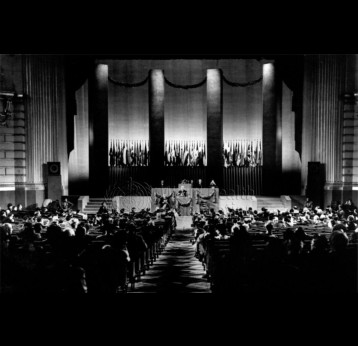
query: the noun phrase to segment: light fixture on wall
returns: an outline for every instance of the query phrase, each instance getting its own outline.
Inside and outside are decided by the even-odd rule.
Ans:
[[[7,127],[8,127],[8,123],[6,122],[12,118],[14,114],[13,99],[18,97],[22,99],[23,95],[14,93],[4,92],[0,92],[0,97],[3,101],[3,110],[0,114],[0,126]]]

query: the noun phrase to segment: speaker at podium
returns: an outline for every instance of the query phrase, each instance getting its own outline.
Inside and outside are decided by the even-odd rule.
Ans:
[[[62,184],[62,180],[60,162],[48,162],[47,165],[47,198],[51,199],[53,201],[58,200],[60,201],[63,194]]]

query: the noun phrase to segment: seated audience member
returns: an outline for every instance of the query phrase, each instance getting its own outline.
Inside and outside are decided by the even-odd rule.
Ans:
[[[347,227],[346,231],[352,233],[357,229],[357,226],[358,228],[356,221],[355,223],[355,219],[353,215],[349,215],[347,219],[348,223],[347,222]]]
[[[6,210],[2,210],[0,216],[0,223],[14,223],[14,216],[12,214],[8,215]]]
[[[66,197],[62,203],[61,208],[62,206],[62,211],[67,212],[73,207],[73,203],[72,203],[69,201],[68,200]]]
[[[311,209],[313,208],[313,203],[307,196],[305,203],[304,202],[304,207],[310,210]]]
[[[328,259],[329,281],[327,287],[327,292],[334,292],[357,293],[357,254],[355,248],[351,249],[348,248],[349,239],[346,233],[341,229],[333,231],[329,239],[330,245],[330,251]]]
[[[346,228],[342,225],[345,228],[334,228],[329,240],[330,242],[330,246],[332,254],[333,253],[343,253],[347,248],[349,240],[347,235],[344,230]]]

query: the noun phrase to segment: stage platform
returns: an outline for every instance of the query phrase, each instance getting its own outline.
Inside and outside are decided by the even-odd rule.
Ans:
[[[241,195],[231,195],[229,196],[219,196],[215,199],[215,203],[211,203],[210,207],[213,207],[215,211],[222,209],[226,214],[231,209],[236,209],[241,208],[245,210],[251,207],[254,210],[260,211],[263,206],[270,211],[274,212],[278,210],[282,211],[291,209],[294,205],[299,207],[303,206],[305,200],[304,196],[278,196],[263,196]],[[149,208],[151,212],[155,211],[157,207],[155,195],[150,196],[117,196],[110,198],[94,198],[87,196],[81,196],[79,200],[78,210],[87,214],[96,214],[100,207],[102,202],[106,202],[109,209],[115,209],[119,211],[122,208],[129,212],[134,206],[138,212],[139,210]],[[194,193],[191,202],[191,206],[183,207],[181,211],[177,210],[181,214],[186,214],[199,212],[199,204],[195,201],[196,193]],[[203,195],[209,195],[210,189],[203,192]],[[166,191],[166,195],[169,195],[172,191]],[[182,197],[185,199],[189,197]]]

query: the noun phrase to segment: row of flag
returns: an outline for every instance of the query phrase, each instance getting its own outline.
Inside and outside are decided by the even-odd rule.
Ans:
[[[148,140],[122,140],[116,139],[110,141],[109,158],[109,166],[148,166],[149,162],[149,147]]]
[[[224,167],[238,166],[242,166],[253,167],[262,165],[262,147],[261,140],[257,139],[253,140],[243,139],[238,140],[224,141],[223,146],[223,161]]]
[[[164,164],[167,166],[207,166],[207,156],[206,141],[202,140],[165,140]],[[123,140],[115,139],[110,141],[109,158],[109,166],[149,166],[149,145],[148,140]],[[243,139],[238,140],[224,141],[223,146],[223,163],[224,167],[239,166],[249,166],[254,167],[258,165],[262,165],[262,145],[261,140],[257,139],[253,140]]]
[[[207,166],[206,142],[203,140],[165,140],[164,164],[167,166]]]

